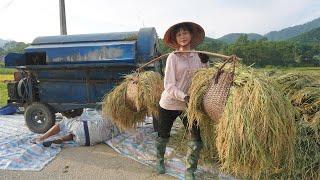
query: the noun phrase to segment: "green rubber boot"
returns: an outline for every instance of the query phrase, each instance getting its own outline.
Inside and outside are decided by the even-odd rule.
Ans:
[[[188,144],[188,148],[186,160],[186,164],[185,179],[188,180],[195,180],[194,172],[196,171],[199,157],[200,153],[200,151],[202,148],[202,142],[196,141],[189,141]]]
[[[156,165],[157,173],[160,174],[164,174],[165,172],[164,160],[164,156],[166,148],[166,146],[169,140],[169,138],[156,137],[158,138],[156,138],[156,142],[155,144],[157,152],[156,155],[157,156]]]

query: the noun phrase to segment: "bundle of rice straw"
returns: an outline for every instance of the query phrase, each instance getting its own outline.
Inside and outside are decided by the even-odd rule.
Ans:
[[[295,92],[293,94],[291,97],[292,104],[297,107],[297,108],[307,121],[313,117],[316,113],[320,111],[320,85],[315,84],[302,88],[302,89]]]
[[[295,148],[295,164],[293,177],[296,179],[320,179],[320,111],[313,116],[312,123],[307,122],[302,119],[296,123],[298,123],[297,142]]]
[[[216,143],[222,170],[229,173],[240,176],[257,178],[266,177],[279,173],[283,173],[290,174],[293,166],[294,158],[294,146],[296,134],[296,129],[294,121],[296,112],[290,102],[279,89],[276,84],[266,77],[256,75],[246,78],[246,82],[243,86],[235,87],[232,90],[223,115],[216,129],[217,136]]]
[[[210,117],[206,114],[203,108],[202,101],[203,103],[203,97],[208,87],[210,81],[217,70],[218,69],[214,67],[212,68],[201,69],[197,71],[192,79],[192,82],[189,90],[190,98],[188,105],[187,114],[189,122],[189,127],[193,124],[197,124],[200,128],[201,137],[204,145],[201,155],[201,159],[205,159],[210,162],[215,160],[217,156],[215,145],[214,143],[215,139],[214,132],[215,130],[213,121],[211,121]]]
[[[201,121],[210,121],[210,118],[205,112],[202,105],[203,97],[209,85],[209,83],[212,79],[217,70],[214,66],[213,68],[211,68],[201,69],[196,72],[192,79],[192,82],[189,91],[190,97],[188,105],[187,113],[189,124],[196,123],[198,126]]]
[[[189,91],[190,98],[187,110],[187,114],[189,122],[190,128],[193,123],[199,126],[199,124],[203,121],[211,121],[210,118],[205,112],[203,108],[203,98],[213,77],[222,63],[218,62],[219,63],[215,63],[213,67],[209,68],[204,68],[197,71],[194,75],[192,79],[192,82]],[[249,69],[247,67],[238,64],[236,68],[235,74],[234,85],[236,86],[240,86],[244,84],[245,82],[245,77],[247,77],[249,73]],[[223,70],[230,71],[232,67],[228,63]]]
[[[163,90],[163,81],[161,76],[159,73],[151,71],[141,72],[138,77],[134,74],[127,75],[122,83],[114,88],[110,93],[106,94],[103,100],[102,111],[102,115],[106,117],[110,117],[113,122],[122,130],[135,127],[137,123],[144,121],[146,115],[158,116],[158,103],[160,99],[161,94]],[[128,93],[128,88],[133,82],[136,83],[137,91],[134,96],[134,103],[128,101],[127,97]]]
[[[310,75],[299,73],[290,73],[277,77],[276,80],[281,86],[281,90],[282,92],[290,97],[291,96],[297,91],[317,81],[316,78]]]
[[[202,69],[196,72],[192,80],[192,83],[189,91],[190,95],[190,100],[188,106],[187,113],[189,121],[189,125],[196,124],[200,127],[201,135],[204,144],[204,148],[202,152],[207,157],[215,159],[218,156],[221,166],[221,170],[231,174],[243,177],[266,177],[269,175],[284,172],[289,173],[293,166],[294,156],[294,148],[296,128],[294,123],[296,112],[290,102],[283,94],[277,84],[268,79],[269,78],[257,73],[239,64],[236,69],[236,74],[233,86],[224,112],[217,125],[208,117],[203,109],[202,104],[203,96],[217,68]],[[214,66],[219,66],[219,63]]]
[[[320,97],[320,89],[316,78],[310,75],[297,73],[291,73],[279,76],[274,82],[261,74],[254,73],[242,66],[238,66],[236,72],[234,85],[227,103],[226,109],[219,123],[215,124],[205,113],[202,106],[203,96],[217,68],[202,69],[197,72],[194,77],[190,89],[190,100],[188,106],[187,113],[189,120],[189,125],[195,123],[200,126],[201,134],[204,144],[204,148],[202,152],[202,157],[212,162],[218,155],[221,163],[221,169],[229,173],[243,177],[258,178],[278,178],[319,179],[320,165],[320,113],[319,109]],[[293,108],[296,107],[298,111]]]
[[[190,98],[186,114],[187,113],[190,129],[193,123],[200,126],[201,137],[203,142],[204,147],[201,154],[201,158],[204,162],[209,163],[216,162],[218,158],[217,157],[217,152],[215,142],[215,121],[212,121],[208,115],[205,112],[203,108],[203,98],[206,91],[214,75],[222,64],[222,62],[213,64],[215,65],[211,68],[206,68],[198,70],[193,77],[191,85],[189,90]],[[245,76],[248,72],[244,66],[237,65],[237,69],[241,69],[238,71],[236,71],[236,77],[242,76],[241,77]],[[240,84],[244,83],[242,78],[235,79],[235,84]],[[227,63],[225,70],[229,71],[231,70],[231,66]]]
[[[296,121],[297,129],[297,139],[295,147],[295,159],[294,170],[292,176],[287,176],[285,175],[281,176],[285,178],[306,179],[320,179],[320,119],[320,87],[319,82],[315,76],[311,75],[304,74],[298,73],[292,73],[281,76],[275,80],[281,84],[283,91],[290,99],[293,106],[298,110],[299,114]]]

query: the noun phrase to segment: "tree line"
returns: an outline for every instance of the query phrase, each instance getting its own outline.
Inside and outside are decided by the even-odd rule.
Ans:
[[[234,54],[242,58],[242,63],[248,65],[252,65],[256,67],[275,66],[287,66],[291,67],[298,66],[320,66],[320,43],[316,44],[306,44],[294,42],[289,40],[287,41],[269,41],[265,38],[258,40],[249,40],[247,35],[245,34],[239,37],[235,43],[229,45],[220,41],[215,40],[208,38],[196,49],[201,50],[212,52],[216,52],[228,55]],[[163,43],[161,39],[159,45],[161,53],[166,53],[172,51],[172,49],[167,48]]]
[[[320,66],[320,43],[306,44],[296,42],[288,40],[289,41],[268,41],[266,38],[258,40],[249,40],[247,35],[245,34],[239,37],[235,43],[231,44],[227,44],[217,40],[206,37],[203,43],[198,46],[196,50],[201,50],[205,51],[222,53],[223,54],[230,55],[234,54],[242,58],[242,63],[249,65],[254,65],[255,67],[276,66]],[[0,57],[4,56],[8,53],[13,52],[22,53],[28,44],[21,42],[10,41],[4,45],[4,47],[0,48]],[[159,49],[162,54],[167,53],[173,50],[164,45],[163,41],[159,38]]]
[[[25,48],[29,45],[23,42],[10,41],[8,42],[2,47],[0,47],[0,56],[5,56],[7,54],[12,52],[21,53],[24,51],[24,47]]]

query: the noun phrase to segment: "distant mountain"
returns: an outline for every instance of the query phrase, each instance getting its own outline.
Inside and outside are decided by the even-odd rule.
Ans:
[[[197,49],[202,50],[204,50],[216,52],[220,50],[226,43],[222,41],[208,37],[205,37],[203,42],[197,47]]]
[[[247,33],[232,33],[228,34],[217,39],[224,42],[230,44],[234,43],[240,36],[245,34]],[[264,38],[262,35],[254,33],[248,33],[247,35],[249,40],[258,40]]]
[[[219,40],[229,44],[234,43],[241,35],[246,34],[248,35],[249,40],[258,40],[264,38],[266,38],[271,41],[287,40],[288,39],[293,38],[307,32],[320,27],[320,18],[318,18],[304,24],[286,28],[279,31],[272,31],[262,36],[262,35],[254,33],[231,33],[223,36],[217,39]]]
[[[320,27],[320,18],[318,18],[304,24],[286,28],[279,31],[272,31],[264,35],[264,36],[268,38],[268,40],[276,41],[281,40],[285,40],[291,38],[292,38],[301,34],[312,30],[313,29]]]
[[[8,41],[1,39],[0,40],[0,48],[2,48]]]
[[[203,44],[208,44],[215,43],[219,43],[217,44],[223,43],[223,42],[213,38],[208,37],[204,37],[204,39],[202,43]]]
[[[318,28],[316,28],[310,31],[303,33],[300,35],[294,37],[288,40],[295,42],[303,44],[319,44],[320,46],[320,27]]]

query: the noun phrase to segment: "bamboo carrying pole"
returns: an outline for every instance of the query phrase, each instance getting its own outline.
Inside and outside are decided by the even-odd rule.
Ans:
[[[190,52],[198,53],[207,54],[205,55],[216,57],[225,59],[229,59],[233,57],[236,57],[234,58],[239,59],[238,57],[232,56],[228,56],[221,54],[215,53],[204,51],[176,51],[173,53],[192,53]],[[136,69],[136,73],[137,72],[139,73],[142,69],[150,64],[151,64],[157,61],[162,59],[162,58],[166,57],[171,53],[166,53],[168,54],[165,54],[153,59]]]

